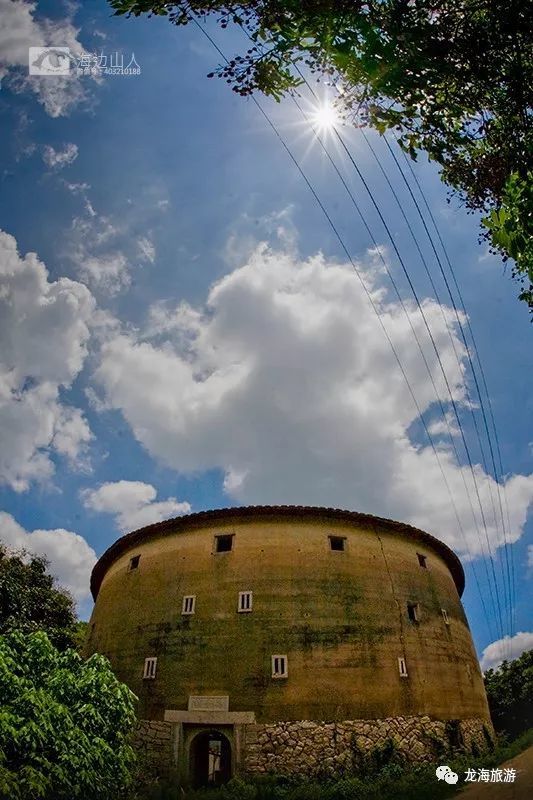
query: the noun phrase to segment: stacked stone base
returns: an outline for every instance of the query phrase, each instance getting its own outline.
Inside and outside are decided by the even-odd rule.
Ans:
[[[264,724],[238,724],[238,752],[232,752],[233,772],[244,777],[269,773],[303,778],[336,778],[364,773],[388,763],[411,763],[441,760],[448,756],[463,753],[478,755],[494,746],[494,734],[491,722],[479,718],[443,721],[432,719],[428,716],[410,716],[373,720],[361,720],[337,722],[293,721]],[[188,772],[187,753],[182,753],[183,763],[177,762],[177,744],[181,735],[174,724],[168,722],[141,720],[137,729],[134,745],[139,757],[139,771],[143,780],[157,779],[169,780],[181,775],[186,783]]]
[[[141,780],[159,778],[168,779],[175,769],[173,742],[173,726],[167,722],[148,720],[140,720],[134,735],[132,744],[137,754],[139,770]]]
[[[412,716],[373,720],[363,720],[326,723],[310,721],[284,722],[246,726],[242,770],[245,774],[272,773],[305,777],[339,777],[364,771],[371,765],[388,763],[392,761],[408,763],[431,761],[457,752],[482,753],[494,745],[494,732],[488,720],[474,719],[439,721],[426,716],[416,717]]]

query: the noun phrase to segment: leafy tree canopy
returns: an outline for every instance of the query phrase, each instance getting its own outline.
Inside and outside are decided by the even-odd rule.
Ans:
[[[114,677],[108,661],[103,656],[94,655],[85,662],[73,649],[60,654],[43,631],[27,635],[14,631],[0,637],[0,695],[2,702],[0,713],[0,797],[13,800],[106,800],[118,798],[129,783],[133,752],[127,741],[134,723],[134,694]]]
[[[533,649],[525,652],[517,659],[509,662],[505,661],[496,670],[490,669],[485,673],[485,685],[492,717],[495,728],[512,736],[518,735],[529,728],[533,728]]]
[[[87,638],[89,627],[89,622],[82,620],[78,620],[74,626],[72,637],[72,646],[79,654],[83,656],[85,648],[85,643]]]
[[[460,195],[469,210],[480,210],[486,215],[482,234],[505,259],[514,259],[513,274],[523,283],[519,297],[533,307],[533,3],[529,0],[310,0],[251,0],[231,3],[220,0],[183,0],[169,3],[162,0],[109,0],[116,13],[137,16],[144,13],[166,16],[178,26],[214,13],[223,29],[230,24],[240,25],[250,37],[250,47],[214,72],[226,79],[241,96],[259,90],[279,100],[284,93],[296,90],[302,81],[300,66],[329,79],[341,89],[341,105],[356,124],[370,124],[382,134],[392,129],[402,148],[414,158],[420,149],[441,166],[441,178]]]
[[[76,627],[76,618],[74,601],[66,591],[56,587],[53,577],[47,572],[48,563],[45,557],[34,555],[30,556],[23,551],[10,552],[0,542],[0,635],[14,630],[30,631],[40,629],[45,631],[54,645],[61,649],[73,644]]]

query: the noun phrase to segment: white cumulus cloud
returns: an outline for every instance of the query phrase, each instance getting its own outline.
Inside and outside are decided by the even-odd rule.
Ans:
[[[31,481],[49,478],[54,470],[52,455],[57,452],[75,463],[92,437],[89,428],[81,411],[64,403],[61,397],[62,390],[68,389],[82,368],[86,356],[90,321],[95,305],[91,294],[84,285],[65,278],[50,282],[45,267],[33,252],[21,258],[14,237],[0,230],[0,481],[19,491],[27,489]]]
[[[94,288],[112,295],[116,294],[130,285],[131,279],[126,256],[120,250],[108,254],[96,255],[84,254],[80,259],[79,275]]]
[[[191,508],[189,503],[172,498],[162,501],[156,501],[157,491],[152,485],[143,482],[122,480],[115,482],[108,482],[93,490],[83,490],[81,494],[85,507],[93,511],[111,514],[115,517],[117,525],[121,530],[132,530],[166,519],[190,512]]]
[[[488,645],[483,651],[480,662],[482,670],[495,669],[505,660],[510,661],[516,659],[524,652],[533,649],[533,632],[517,632],[513,637],[507,636]]]
[[[47,556],[50,563],[50,572],[58,581],[60,585],[70,591],[77,601],[82,601],[90,596],[89,584],[91,571],[96,561],[96,554],[83,537],[73,532],[62,529],[41,530],[27,531],[8,513],[0,511],[0,541],[15,549],[24,549],[29,553]]]
[[[218,467],[225,474],[224,489],[234,501],[250,503],[297,503],[344,507],[398,519],[425,528],[465,555],[483,554],[487,547],[470,470],[457,462],[438,425],[434,425],[442,467],[454,498],[466,540],[461,533],[440,468],[429,445],[415,444],[408,433],[419,416],[387,341],[351,267],[328,262],[320,255],[301,262],[295,252],[274,252],[261,245],[243,266],[232,271],[210,289],[204,308],[158,304],[152,309],[145,334],[114,331],[103,346],[95,377],[108,407],[120,409],[137,439],[161,462],[186,474]],[[434,392],[405,314],[380,288],[382,277],[369,269],[365,278],[422,410],[430,422],[439,418]],[[428,299],[423,306],[457,403],[466,405],[465,364],[458,365],[442,315],[454,331],[454,313]],[[511,522],[510,541],[520,538],[533,493],[533,476],[514,475],[505,479]],[[502,545],[502,535],[491,506],[499,488],[479,465],[474,466],[492,547]],[[450,400],[419,310],[407,302],[409,318],[421,342],[442,403]],[[453,333],[455,348],[463,363],[466,355],[459,337]]]
[[[47,144],[43,149],[43,159],[45,163],[50,169],[59,170],[73,163],[78,155],[78,148],[76,144],[72,143],[68,143],[61,149],[53,149],[55,148]]]
[[[67,116],[71,110],[88,99],[88,92],[85,84],[78,77],[74,69],[69,76],[29,76],[28,71],[29,47],[53,46],[58,47],[69,47],[72,54],[76,56],[84,54],[85,50],[79,39],[79,29],[73,24],[73,15],[75,8],[72,4],[65,17],[54,20],[35,15],[37,3],[24,0],[0,0],[0,78],[4,78],[10,89],[19,92],[32,91],[51,117]]]
[[[97,291],[103,292],[113,296],[130,285],[131,279],[128,259],[120,246],[124,239],[124,232],[106,217],[96,212],[86,196],[84,189],[85,213],[81,216],[74,218],[72,223],[69,249],[71,258],[81,279]]]
[[[156,253],[155,246],[149,238],[145,237],[140,237],[137,242],[138,248],[139,258],[143,261],[147,261],[153,264],[155,260]]]

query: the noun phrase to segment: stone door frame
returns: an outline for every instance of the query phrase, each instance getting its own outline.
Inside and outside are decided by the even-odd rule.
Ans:
[[[255,723],[255,712],[190,711],[166,710],[164,716],[165,722],[171,723],[173,730],[173,762],[178,774],[179,786],[188,786],[190,774],[190,749],[192,741],[198,734],[208,730],[217,730],[229,740],[231,751],[231,773],[232,777],[240,772],[243,762],[243,727]]]

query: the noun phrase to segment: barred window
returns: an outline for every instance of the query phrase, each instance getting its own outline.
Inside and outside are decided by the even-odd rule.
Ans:
[[[272,678],[288,678],[288,660],[286,655],[272,655]]]
[[[155,679],[156,675],[157,661],[157,657],[149,657],[145,659],[144,666],[143,679]]]
[[[184,596],[182,602],[182,615],[191,615],[195,613],[195,608],[196,596],[193,595],[189,596]]]
[[[238,599],[238,612],[252,612],[252,607],[253,593],[250,591],[243,591],[239,592]]]

